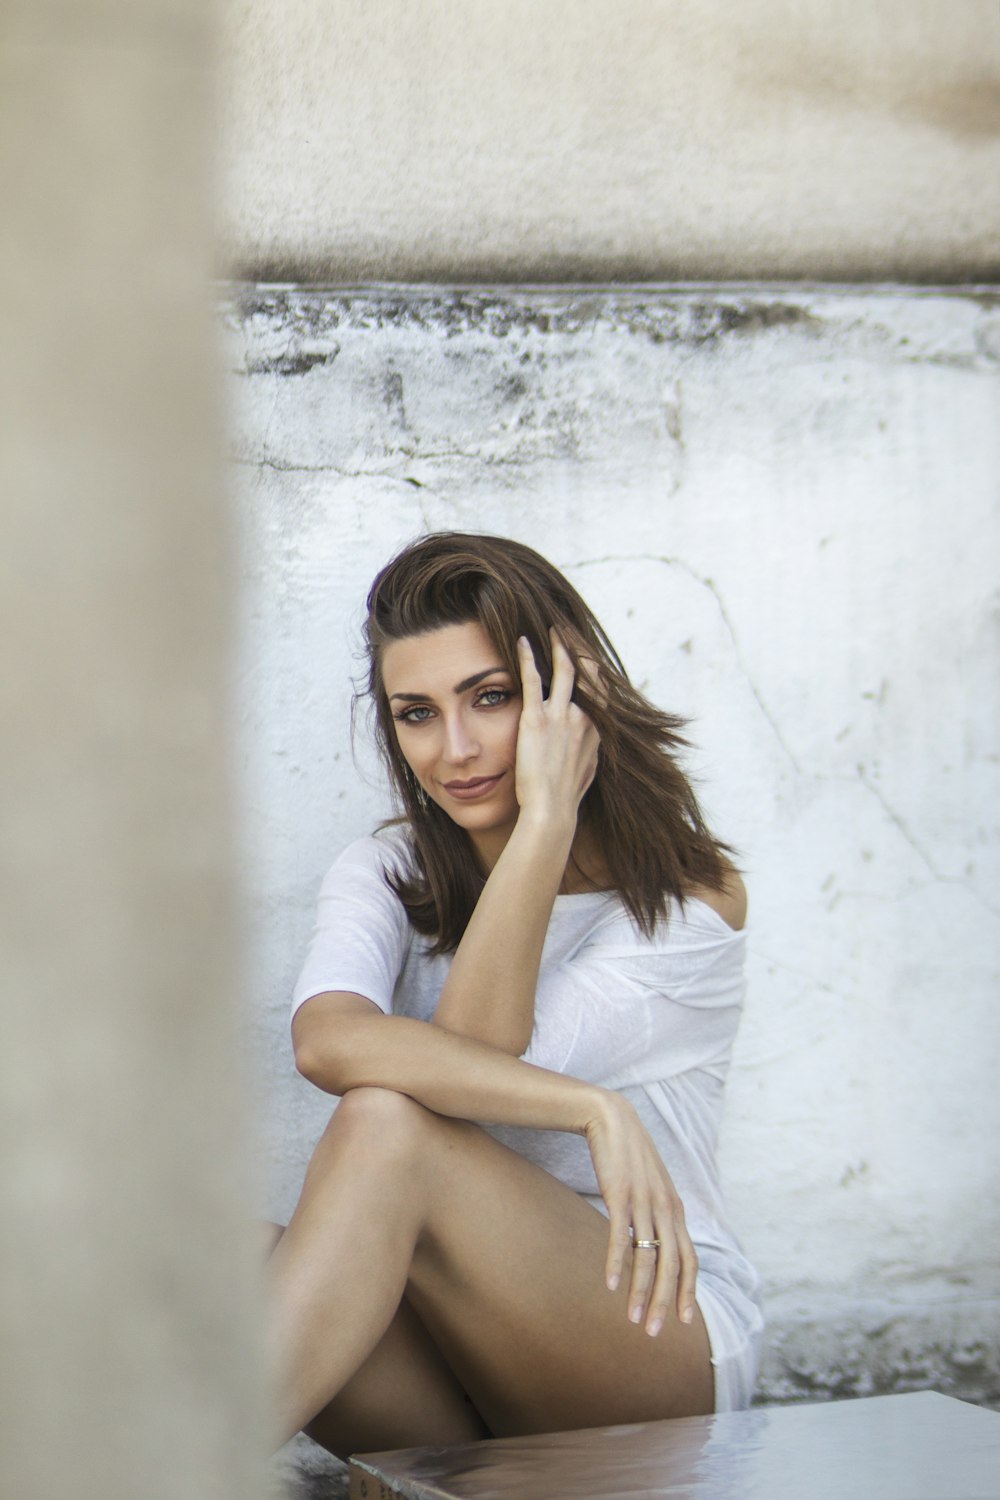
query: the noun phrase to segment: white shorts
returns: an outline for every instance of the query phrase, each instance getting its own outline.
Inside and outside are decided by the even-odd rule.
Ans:
[[[716,1413],[746,1409],[750,1406],[761,1357],[763,1322],[758,1311],[752,1325],[748,1328],[745,1321],[737,1317],[729,1305],[731,1289],[703,1271],[699,1271],[695,1296],[706,1326],[713,1369]]]

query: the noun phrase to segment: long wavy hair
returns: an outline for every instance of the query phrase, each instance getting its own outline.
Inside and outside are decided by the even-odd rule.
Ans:
[[[483,628],[515,682],[520,681],[516,645],[519,635],[528,637],[545,687],[553,675],[549,629],[554,627],[578,669],[573,698],[592,719],[600,735],[598,771],[580,806],[580,820],[602,854],[610,889],[615,890],[642,931],[649,934],[658,920],[665,920],[671,897],[683,902],[693,885],[721,890],[726,877],[728,848],[708,830],[692,788],[678,763],[686,720],[658,709],[633,687],[618,655],[596,617],[566,578],[537,552],[520,542],[489,535],[442,532],[425,535],[401,551],[377,576],[368,595],[364,636],[368,659],[368,692],[374,736],[403,816],[395,821],[408,824],[411,864],[388,875],[416,931],[433,939],[432,953],[452,952],[460,942],[487,877],[469,837],[435,802],[426,799],[401,752],[382,677],[382,654],[389,643],[452,625],[475,622]],[[597,665],[597,685],[579,670],[581,658]]]

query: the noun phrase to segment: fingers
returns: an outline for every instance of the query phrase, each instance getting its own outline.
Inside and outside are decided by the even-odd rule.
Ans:
[[[543,701],[542,680],[538,671],[533,650],[527,637],[520,636],[517,645],[522,687],[522,702],[524,707],[541,707]]]
[[[610,1291],[616,1290],[620,1283],[627,1251],[631,1241],[631,1232],[627,1217],[622,1211],[613,1209],[609,1207],[610,1230],[609,1235],[609,1246],[606,1267],[606,1283]]]
[[[565,707],[570,703],[575,677],[573,661],[554,628],[550,628],[550,635],[553,670],[547,701],[551,704]],[[539,672],[533,648],[527,637],[520,636],[517,643],[524,698],[541,703],[545,697],[543,680]]]
[[[565,709],[571,700],[575,679],[575,669],[573,660],[555,629],[550,627],[550,637],[553,667],[553,673],[550,687],[549,700],[552,704]]]
[[[552,674],[547,700],[552,704],[564,708],[571,703],[575,684],[578,678],[584,681],[591,698],[603,707],[608,701],[607,687],[601,676],[598,662],[592,657],[581,655],[576,663],[562,638],[555,627],[550,627],[549,631],[552,666]],[[524,675],[523,662],[529,658],[537,676],[537,666],[532,648],[526,637],[519,637],[518,646],[522,662],[522,679]],[[541,677],[538,684],[543,688]]]
[[[636,1230],[634,1235],[628,1305],[628,1317],[634,1323],[642,1323],[650,1337],[657,1337],[672,1310],[683,1324],[693,1322],[698,1261],[684,1222],[683,1211],[678,1207],[673,1215],[668,1208],[649,1219],[638,1219],[640,1223],[655,1224],[655,1228]]]
[[[677,1241],[665,1224],[660,1230],[661,1245],[657,1257],[657,1267],[646,1316],[645,1325],[647,1333],[654,1338],[659,1333],[669,1311],[674,1307],[678,1277],[679,1261]]]
[[[647,1311],[655,1288],[662,1278],[661,1268],[664,1245],[656,1246],[647,1243],[659,1238],[654,1229],[652,1219],[636,1214],[634,1218],[635,1230],[632,1257],[632,1269],[628,1303],[628,1317],[631,1322],[639,1324],[647,1317]]]
[[[693,1321],[695,1312],[695,1295],[698,1267],[697,1255],[682,1218],[677,1228],[677,1239],[680,1257],[680,1274],[678,1278],[676,1307],[681,1323],[689,1324]]]

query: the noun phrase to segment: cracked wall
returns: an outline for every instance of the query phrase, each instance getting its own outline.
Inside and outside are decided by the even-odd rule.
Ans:
[[[376,567],[425,527],[495,530],[530,541],[562,567],[596,609],[637,681],[660,704],[693,717],[693,768],[715,827],[741,851],[751,893],[749,1001],[731,1082],[721,1159],[738,1232],[764,1275],[771,1332],[761,1391],[772,1400],[934,1387],[979,1400],[1000,1401],[997,946],[1000,911],[997,715],[1000,298],[994,292],[723,287],[669,291],[308,290],[234,287],[223,299],[232,395],[233,492],[243,536],[237,684],[248,922],[245,986],[267,1111],[273,1214],[287,1215],[327,1104],[292,1071],[287,1000],[310,930],[317,882],[336,850],[386,812],[368,750],[352,761],[348,710],[363,595]]]

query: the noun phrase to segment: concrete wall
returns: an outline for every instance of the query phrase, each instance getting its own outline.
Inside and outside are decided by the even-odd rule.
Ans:
[[[741,0],[415,0],[227,0],[222,109],[228,187],[224,218],[226,263],[234,275],[273,280],[537,281],[792,278],[957,281],[994,278],[1000,266],[1000,14],[994,0]]]
[[[0,257],[5,312],[0,347],[0,801],[0,984],[3,1006],[0,1076],[0,1491],[6,1500],[253,1500],[261,1491],[268,1415],[261,1394],[249,1110],[239,1074],[225,680],[228,639],[226,528],[214,418],[219,406],[209,303],[212,14],[200,0],[75,0],[69,3],[5,3],[0,28]]]
[[[224,302],[232,369],[234,493],[244,540],[237,679],[247,899],[246,1005],[267,1104],[273,1213],[287,1215],[330,1102],[294,1075],[288,1035],[288,996],[311,929],[317,883],[337,849],[388,811],[368,755],[353,765],[347,713],[363,595],[376,569],[402,542],[429,527],[493,530],[526,539],[564,568],[594,606],[642,687],[659,703],[694,717],[695,769],[714,825],[743,852],[751,893],[749,1002],[731,1081],[722,1163],[736,1225],[764,1277],[771,1333],[761,1389],[773,1399],[928,1386],[1000,1401],[997,951],[1000,904],[997,613],[1000,303],[995,294],[781,287],[584,292],[234,289]]]

